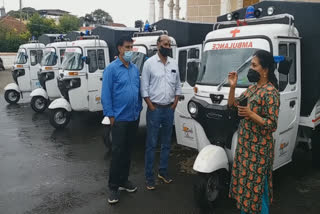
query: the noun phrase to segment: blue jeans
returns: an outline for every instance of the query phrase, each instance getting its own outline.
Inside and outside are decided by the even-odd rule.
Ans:
[[[147,182],[154,182],[154,174],[153,170],[155,154],[155,150],[157,145],[158,138],[160,137],[161,149],[160,158],[159,173],[162,175],[167,175],[168,162],[171,145],[171,138],[173,125],[174,115],[174,110],[169,107],[157,107],[153,112],[148,108],[146,117],[147,123],[147,136],[145,158],[145,174]]]
[[[261,214],[269,214],[269,204],[268,189],[268,178],[266,175],[265,180],[265,187],[262,199],[262,205]],[[246,213],[245,212],[241,210],[241,214],[248,214]]]

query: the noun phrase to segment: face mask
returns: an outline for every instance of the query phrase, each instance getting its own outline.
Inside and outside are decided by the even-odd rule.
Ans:
[[[131,51],[125,51],[124,56],[123,54],[123,58],[126,62],[130,62],[132,58],[133,52]]]
[[[170,48],[165,48],[162,46],[161,45],[159,50],[160,54],[164,57],[167,57],[172,55],[172,49]]]
[[[256,71],[252,69],[249,69],[247,76],[247,77],[250,83],[251,82],[258,82],[260,79],[260,74]]]

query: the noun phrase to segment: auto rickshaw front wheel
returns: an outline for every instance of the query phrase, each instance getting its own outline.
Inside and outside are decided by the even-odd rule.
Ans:
[[[20,99],[20,93],[14,90],[9,90],[5,91],[5,100],[10,104],[16,104]]]
[[[34,96],[33,98],[32,96],[31,103],[30,102],[32,109],[36,112],[41,113],[45,111],[48,106],[49,101],[45,98],[41,96]]]
[[[71,114],[71,113],[66,110],[62,108],[58,108],[56,109],[52,109],[50,110],[49,119],[51,125],[57,129],[61,129],[65,128],[68,124],[70,120]]]
[[[221,171],[217,171],[210,174],[200,173],[199,173],[198,177],[194,185],[194,199],[195,197],[196,206],[202,210],[207,212],[212,209],[214,204],[221,198],[225,195],[225,189],[228,188],[225,183],[224,181],[226,181],[228,176],[225,176],[226,173],[224,173]]]

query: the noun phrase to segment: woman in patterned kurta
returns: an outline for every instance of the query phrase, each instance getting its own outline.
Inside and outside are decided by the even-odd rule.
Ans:
[[[272,169],[274,157],[274,142],[272,134],[277,128],[278,113],[280,102],[277,80],[274,74],[275,64],[272,55],[266,51],[259,50],[254,55],[248,75],[249,82],[257,82],[257,84],[251,86],[237,99],[234,98],[236,84],[237,82],[237,75],[234,71],[229,74],[230,91],[228,105],[238,107],[238,115],[244,117],[240,122],[238,133],[238,142],[234,159],[232,171],[232,176],[229,196],[233,198],[237,201],[237,207],[244,213],[248,213],[252,214],[259,213],[269,213],[268,209],[269,205],[272,201]],[[248,106],[244,107],[238,105],[240,100],[246,97],[248,98]]]

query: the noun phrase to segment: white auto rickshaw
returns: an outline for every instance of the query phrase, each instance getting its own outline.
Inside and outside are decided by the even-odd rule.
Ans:
[[[9,84],[4,88],[5,92],[5,100],[10,104],[16,104],[21,98],[25,98],[29,96],[30,92],[35,89],[41,87],[38,78],[37,73],[40,69],[40,64],[45,46],[45,45],[40,43],[36,41],[32,41],[31,43],[25,44],[20,46],[17,55],[13,68],[12,75],[15,82]]]
[[[109,63],[109,51],[107,43],[94,36],[82,38],[82,40],[72,41],[66,49],[62,65],[62,69],[57,79],[58,87],[62,96],[62,97],[55,100],[49,105],[50,115],[49,117],[51,125],[56,128],[63,128],[70,122],[71,111],[86,111],[93,112],[102,111],[101,97],[102,75],[105,68]]]
[[[38,77],[41,87],[41,88],[34,89],[30,95],[31,97],[31,105],[32,109],[36,112],[41,112],[45,111],[51,101],[60,97],[60,94],[56,78],[59,74],[59,69],[61,69],[62,62],[64,57],[65,50],[69,43],[70,42],[64,41],[62,42],[56,42],[48,44],[44,50],[44,55],[41,63],[42,67],[38,73]]]
[[[210,207],[221,195],[224,190],[228,190],[230,173],[237,145],[239,119],[236,110],[230,110],[227,106],[229,91],[227,80],[228,73],[232,71],[238,71],[238,81],[235,96],[239,97],[250,84],[247,78],[247,73],[249,69],[252,55],[258,50],[265,50],[271,52],[275,57],[278,66],[275,72],[279,81],[280,105],[277,130],[274,134],[274,159],[273,170],[276,170],[292,161],[294,150],[299,143],[307,143],[307,147],[312,149],[313,164],[319,168],[320,136],[320,90],[318,82],[320,76],[318,71],[314,67],[314,63],[317,59],[316,51],[319,46],[319,38],[313,35],[318,34],[320,30],[316,27],[320,12],[320,3],[306,3],[275,1],[264,1],[255,5],[257,17],[238,20],[240,16],[245,18],[245,8],[219,18],[224,21],[216,24],[214,30],[207,35],[204,44],[201,65],[193,94],[188,96],[185,105],[178,105],[175,115],[175,121],[178,144],[197,149],[199,153],[192,168],[198,173],[200,179],[195,185],[195,197],[200,206]],[[305,14],[313,14],[317,17],[306,17]],[[245,21],[244,26],[238,26]]]

